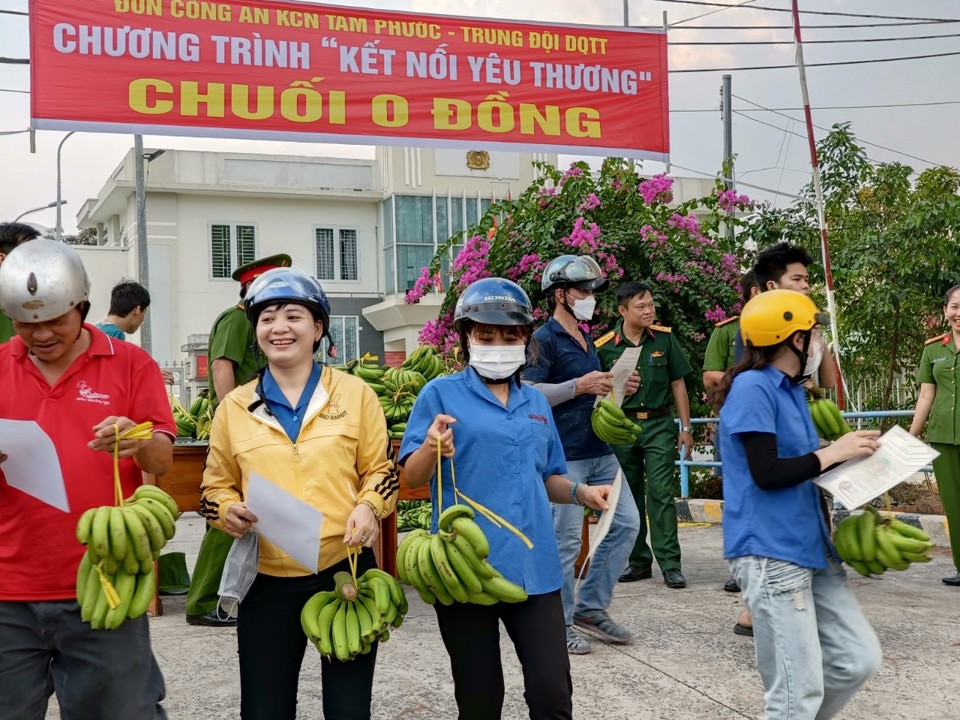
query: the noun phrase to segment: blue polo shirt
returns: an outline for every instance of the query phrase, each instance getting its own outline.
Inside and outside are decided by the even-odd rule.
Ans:
[[[305,387],[295,407],[291,407],[289,402],[272,376],[269,367],[265,369],[262,384],[263,393],[271,412],[281,425],[292,442],[296,443],[302,426],[304,415],[318,384],[321,374],[321,366],[314,361],[312,370]]]
[[[508,405],[504,407],[471,367],[462,372],[432,380],[420,391],[408,421],[399,454],[401,464],[426,441],[427,432],[437,414],[449,414],[458,420],[452,427],[456,452],[454,458],[457,488],[475,501],[501,516],[523,532],[534,543],[531,550],[511,531],[494,526],[478,512],[475,520],[485,532],[490,544],[489,561],[509,580],[525,588],[530,595],[554,592],[562,586],[563,579],[550,505],[543,482],[552,475],[564,475],[567,470],[556,429],[552,422],[549,405],[542,392],[530,387],[512,385]],[[449,459],[444,459],[442,465],[442,497],[444,509],[455,503]],[[429,484],[433,506],[432,531],[436,533],[439,511],[435,473]]]
[[[746,371],[737,376],[720,411],[720,452],[723,462],[723,515],[724,557],[731,558],[754,555],[784,560],[803,567],[821,569],[827,567],[827,556],[832,550],[817,487],[809,480],[789,488],[765,491],[756,484],[748,466],[740,433],[752,432],[776,434],[778,457],[785,458],[801,456],[816,450],[819,444],[802,385],[793,385],[785,374],[770,365],[762,369]]]
[[[531,361],[524,370],[522,376],[523,380],[530,383],[558,384],[602,369],[592,338],[584,334],[586,349],[552,317],[548,322],[536,330],[533,335],[534,341]],[[552,412],[561,441],[566,459],[571,461],[599,458],[613,453],[611,448],[597,437],[591,427],[590,418],[596,397],[590,394],[583,394],[553,407]]]

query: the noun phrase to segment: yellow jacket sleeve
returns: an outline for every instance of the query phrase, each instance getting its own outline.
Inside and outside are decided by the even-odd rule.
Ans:
[[[357,455],[357,468],[359,483],[357,502],[370,502],[379,518],[387,516],[395,509],[399,487],[399,480],[382,406],[373,390],[364,384],[361,391],[361,424]]]
[[[219,406],[211,424],[208,450],[201,486],[201,513],[211,525],[222,530],[225,526],[226,512],[232,504],[241,500],[243,495],[242,477],[240,468],[231,449],[228,415],[227,400]]]

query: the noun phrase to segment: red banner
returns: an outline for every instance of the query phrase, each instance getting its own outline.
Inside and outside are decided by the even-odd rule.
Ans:
[[[190,0],[30,0],[32,119],[35,128],[261,139],[542,150],[665,160],[669,151],[666,35],[626,28],[542,24],[393,12],[293,2]]]

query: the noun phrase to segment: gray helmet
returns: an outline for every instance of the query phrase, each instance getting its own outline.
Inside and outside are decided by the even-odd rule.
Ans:
[[[546,293],[556,286],[574,287],[579,289],[600,292],[608,286],[608,282],[596,261],[589,256],[563,255],[552,260],[543,271],[541,284],[542,290]]]
[[[25,323],[36,323],[49,321],[59,317],[89,299],[89,280],[79,254],[72,247],[56,241],[45,239],[35,239],[19,245],[6,256],[0,268],[0,311],[13,320]]]

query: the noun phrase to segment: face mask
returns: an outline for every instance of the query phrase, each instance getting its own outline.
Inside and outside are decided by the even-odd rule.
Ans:
[[[572,311],[575,317],[580,320],[586,322],[592,320],[596,305],[596,299],[592,296],[585,298],[576,300],[572,306]]]
[[[238,606],[242,601],[257,575],[259,564],[259,535],[255,532],[248,532],[238,539],[234,539],[227,556],[222,575],[218,593],[220,597],[219,607],[226,615],[235,616]]]
[[[811,377],[815,375],[821,363],[823,356],[823,345],[822,341],[819,337],[813,336],[811,340],[807,353],[807,359],[802,374],[805,377]]]
[[[502,380],[510,377],[526,363],[526,349],[524,345],[475,345],[471,344],[469,350],[470,354],[469,363],[482,377],[492,380]]]

